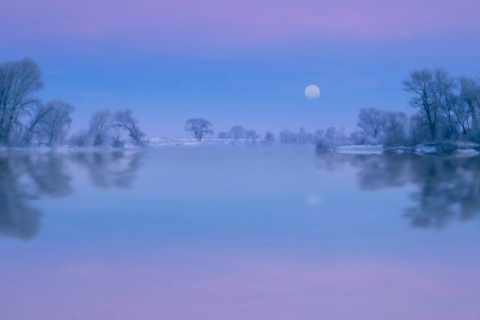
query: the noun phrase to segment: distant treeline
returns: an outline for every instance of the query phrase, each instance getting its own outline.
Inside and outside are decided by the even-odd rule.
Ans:
[[[453,78],[445,69],[437,68],[433,70],[425,69],[413,71],[403,83],[403,89],[411,94],[410,104],[416,111],[410,116],[403,112],[382,110],[375,108],[361,109],[358,116],[358,129],[348,135],[343,128],[339,129],[333,127],[309,133],[302,127],[296,133],[285,129],[277,137],[271,132],[267,132],[262,138],[257,132],[238,125],[234,126],[227,132],[218,132],[217,139],[244,140],[255,142],[260,139],[265,143],[299,144],[314,143],[321,147],[332,148],[340,145],[357,144],[412,145],[427,142],[458,141],[469,141],[480,142],[480,80],[468,77]],[[145,146],[146,138],[131,110],[120,110],[113,112],[108,109],[99,110],[92,115],[88,127],[68,136],[72,120],[71,116],[75,109],[69,103],[59,100],[54,100],[44,103],[35,96],[43,87],[40,68],[33,60],[26,58],[19,61],[9,61],[0,64],[0,146],[13,147],[23,147],[42,146],[55,147],[66,143],[74,147],[101,146],[123,147],[127,141],[138,146]],[[191,118],[185,122],[185,130],[199,141],[214,134],[211,122],[202,118]],[[127,132],[129,139],[122,139],[122,132]]]
[[[308,133],[302,128],[296,132],[285,130],[279,133],[279,141],[284,144],[313,142],[320,146],[327,148],[348,144],[416,145],[420,143],[454,141],[465,141],[480,142],[480,80],[463,76],[459,78],[453,78],[444,68],[437,68],[433,70],[425,69],[413,71],[403,83],[403,89],[411,94],[410,105],[416,110],[410,117],[405,112],[381,110],[376,108],[361,109],[358,116],[357,130],[347,135],[343,128],[339,129],[332,127],[325,130],[318,130],[313,133]],[[248,134],[237,126],[232,128],[229,133],[220,133],[218,138],[232,138],[236,139],[240,136],[237,132],[243,132],[243,137],[256,136],[256,134]],[[268,132],[263,140],[274,141],[274,136]]]
[[[461,141],[480,142],[480,80],[468,77],[453,78],[444,68],[437,68],[433,70],[425,69],[413,71],[403,83],[403,89],[411,94],[410,106],[416,109],[410,117],[405,112],[381,110],[376,108],[361,109],[358,116],[358,129],[348,135],[343,128],[330,127],[325,130],[319,129],[312,133],[307,132],[303,127],[294,132],[287,130],[280,132],[277,139],[273,133],[268,131],[262,139],[254,130],[247,130],[240,126],[234,126],[227,132],[218,133],[218,139],[245,140],[254,142],[260,139],[264,142],[271,143],[277,141],[283,144],[293,144],[316,143],[318,147],[329,148],[349,144],[413,145],[430,142]],[[186,129],[194,134],[199,141],[207,134],[213,134],[212,126],[210,122],[204,119],[189,119]]]

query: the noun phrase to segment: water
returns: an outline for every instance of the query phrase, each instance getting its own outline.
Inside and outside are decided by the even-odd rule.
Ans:
[[[311,147],[211,147],[199,148],[171,147],[142,152],[115,152],[35,155],[22,153],[0,155],[0,307],[2,320],[135,319],[185,320],[346,319],[472,320],[480,318],[480,256],[480,158],[435,156],[315,154]]]

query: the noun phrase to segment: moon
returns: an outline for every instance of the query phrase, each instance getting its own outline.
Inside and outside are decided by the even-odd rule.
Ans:
[[[315,99],[319,98],[320,94],[320,90],[318,86],[314,85],[309,85],[305,90],[305,96],[309,99]]]

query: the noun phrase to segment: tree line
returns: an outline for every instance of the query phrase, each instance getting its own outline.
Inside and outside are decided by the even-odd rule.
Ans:
[[[143,146],[145,135],[138,126],[138,121],[134,117],[131,110],[119,110],[115,112],[106,109],[95,112],[90,119],[88,128],[80,131],[67,138],[72,121],[72,114],[75,109],[72,105],[61,100],[53,100],[45,103],[37,98],[37,94],[43,87],[43,82],[41,78],[41,71],[36,62],[28,57],[18,61],[8,61],[0,64],[0,146],[9,147],[20,147],[43,146],[54,147],[67,143],[71,145],[80,147],[91,146],[112,146],[116,147],[123,146],[126,141],[121,139],[121,133],[126,132],[134,144]]]
[[[456,78],[450,75],[448,71],[442,68],[436,68],[432,70],[428,69],[414,70],[407,79],[403,81],[403,90],[411,94],[410,105],[416,111],[408,117],[404,112],[388,111],[372,108],[360,110],[357,126],[360,128],[351,134],[351,141],[356,144],[374,144],[379,143],[387,145],[411,145],[428,142],[459,141],[465,141],[480,142],[480,125],[479,121],[480,105],[480,81],[474,78],[463,76]]]
[[[343,128],[330,127],[325,130],[320,129],[308,134],[305,129],[301,127],[298,131],[282,130],[278,136],[278,142],[288,144],[316,143],[317,147],[329,149],[348,144],[381,144],[389,146],[402,145],[415,145],[420,143],[454,141],[468,141],[480,143],[480,80],[471,77],[463,76],[456,78],[443,68],[414,70],[402,84],[403,90],[409,93],[411,97],[409,103],[415,110],[411,115],[398,111],[383,110],[375,108],[367,108],[359,110],[357,125],[358,129],[347,135]],[[227,132],[218,133],[218,139],[231,139],[235,140],[246,139],[255,142],[260,136],[253,130],[247,130],[240,126],[234,126]],[[199,119],[206,129],[205,134],[213,134],[210,121]],[[273,142],[277,140],[273,133],[267,132],[263,138],[263,142]],[[187,131],[197,131],[189,127]]]
[[[258,140],[261,140],[266,143],[271,143],[278,142],[284,144],[299,144],[314,143],[322,140],[326,140],[331,144],[346,144],[349,140],[345,132],[344,128],[338,129],[334,127],[330,127],[324,131],[321,129],[317,130],[313,133],[309,133],[302,127],[297,131],[284,130],[279,133],[278,138],[272,132],[267,131],[262,138],[255,130],[247,129],[239,125],[235,125],[225,132],[219,132],[216,139],[223,140],[235,140],[233,141],[246,140],[254,143]],[[192,118],[187,121],[185,127],[186,131],[190,132],[194,138],[200,141],[208,135],[213,135],[212,125],[209,121],[202,118]]]
[[[272,132],[268,132],[262,137],[254,130],[244,128],[238,125],[232,126],[229,131],[218,133],[217,139],[244,140],[254,142],[261,140],[266,143],[299,144],[314,143],[323,148],[334,148],[339,145],[354,144],[411,145],[427,142],[452,141],[467,141],[480,142],[480,80],[470,77],[463,76],[456,78],[443,68],[414,70],[402,84],[404,90],[411,95],[410,104],[416,111],[411,115],[398,111],[390,111],[373,108],[361,109],[358,116],[358,129],[347,135],[343,128],[330,127],[325,130],[320,129],[310,134],[303,127],[295,132],[288,130],[281,131],[277,137]],[[131,110],[112,111],[108,109],[99,110],[92,115],[87,127],[69,136],[74,107],[68,103],[61,100],[54,100],[44,103],[37,98],[37,94],[43,87],[40,69],[33,59],[26,58],[18,61],[8,61],[0,64],[0,146],[15,147],[45,146],[52,147],[67,144],[77,147],[102,146],[123,147],[127,140],[122,138],[123,133],[127,133],[129,142],[138,146],[145,146],[146,138]],[[199,141],[214,134],[211,121],[201,118],[191,118],[186,121],[184,129]]]

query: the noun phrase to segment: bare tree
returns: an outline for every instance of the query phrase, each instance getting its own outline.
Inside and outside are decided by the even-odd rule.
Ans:
[[[350,134],[350,140],[356,145],[362,145],[366,143],[367,139],[367,137],[364,131],[362,130],[356,130]]]
[[[115,148],[124,148],[125,144],[125,142],[126,141],[122,140],[122,134],[120,128],[115,128],[112,133],[111,136],[112,143],[111,141],[111,146]],[[140,145],[144,145],[142,141]],[[138,143],[135,144],[139,145]]]
[[[449,74],[445,69],[441,68],[436,68],[434,71],[435,93],[436,98],[439,109],[445,118],[446,127],[444,129],[444,133],[446,138],[451,138],[457,133],[457,128],[454,117],[454,112],[455,106],[459,99],[455,92],[458,86],[456,81]]]
[[[334,127],[330,127],[326,130],[325,135],[325,139],[326,139],[333,142],[336,138],[336,128]]]
[[[475,128],[478,128],[478,113],[480,110],[480,86],[475,79],[466,77],[461,77],[459,81],[460,83],[460,99],[465,103],[468,108],[470,115],[472,119],[472,123]]]
[[[188,120],[187,119],[185,126],[185,130],[193,134],[195,138],[199,141],[201,141],[205,135],[209,135],[214,133],[214,132],[211,128],[212,124],[209,121],[202,118],[192,118]]]
[[[46,145],[51,147],[60,143],[63,143],[65,137],[72,122],[71,114],[73,113],[74,107],[67,103],[59,100],[54,100],[46,104],[45,109],[48,111],[38,124],[38,128],[39,140],[43,140]]]
[[[320,141],[324,139],[325,139],[325,133],[323,129],[319,129],[314,132],[313,137],[314,142]]]
[[[220,132],[217,137],[219,138],[217,139],[223,139],[221,140],[228,139],[229,139],[229,137],[228,133],[224,132]]]
[[[357,126],[363,130],[365,134],[376,140],[379,136],[384,125],[385,120],[384,115],[384,111],[373,108],[366,109],[361,109],[359,113],[358,118]]]
[[[467,105],[463,100],[459,99],[458,100],[454,105],[452,111],[455,117],[456,122],[462,132],[463,136],[466,136],[470,129],[469,126],[469,121],[471,117],[470,111],[468,106]]]
[[[412,144],[417,144],[425,141],[429,139],[430,134],[428,128],[424,125],[423,121],[419,115],[415,114],[410,117],[410,118],[407,125],[408,135],[409,139]]]
[[[317,130],[314,136],[315,138],[316,152],[325,152],[335,150],[338,145],[346,140],[346,139],[343,127],[341,130],[337,131],[335,127],[329,127],[324,134],[323,130]]]
[[[335,142],[336,146],[338,146],[345,145],[347,141],[347,137],[346,136],[344,127],[342,127],[338,130],[336,130],[335,135]]]
[[[245,133],[245,138],[251,140],[253,141],[251,142],[256,142],[256,141],[259,137],[259,135],[253,130],[246,130]]]
[[[88,146],[91,136],[91,134],[89,130],[87,130],[83,129],[72,135],[69,140],[69,144],[72,146],[79,147],[84,147]]]
[[[420,109],[420,116],[424,123],[428,126],[431,138],[432,139],[436,139],[437,128],[438,101],[435,96],[435,86],[434,75],[429,69],[424,69],[420,70],[414,70],[410,75],[409,79],[403,81],[403,86],[404,90],[413,94],[413,96],[410,102],[411,106]]]
[[[238,126],[238,125],[232,127],[229,132],[229,137],[236,140],[243,139],[245,138],[245,130],[242,126]]]
[[[52,111],[51,106],[46,106],[42,104],[38,103],[36,106],[31,118],[27,125],[17,122],[14,127],[13,134],[11,135],[9,144],[20,147],[25,147],[30,146],[35,137],[38,137],[40,134],[40,129],[39,131],[40,124]]]
[[[114,118],[114,127],[124,130],[128,132],[130,137],[136,145],[144,145],[145,134],[139,129],[138,124],[138,120],[134,118],[131,110],[127,109],[128,110],[120,110],[115,113]],[[114,141],[117,141],[117,146],[119,146],[119,138]],[[118,137],[120,136],[117,134]]]
[[[279,137],[280,142],[284,144],[289,144],[296,143],[297,141],[297,136],[295,133],[288,130],[284,130],[280,132]]]
[[[104,109],[94,113],[91,118],[90,121],[89,131],[93,139],[93,145],[97,147],[98,146],[104,146],[110,138],[110,133],[112,129],[113,125],[113,121],[111,113],[109,109]]]
[[[299,130],[298,134],[297,132],[297,137],[296,139],[297,143],[304,144],[308,142],[309,135],[308,134],[305,129],[306,128],[301,127]]]
[[[37,105],[38,101],[34,96],[43,86],[41,79],[41,72],[37,64],[32,59],[25,58],[19,61],[7,62],[0,64],[0,145],[9,145],[12,131],[19,122],[21,117],[31,111],[33,107]]]
[[[405,129],[408,118],[406,114],[402,112],[389,111],[385,113],[385,122],[384,126],[385,138],[385,144],[390,145],[396,145],[405,143],[406,139],[406,134]]]
[[[264,140],[267,142],[271,143],[275,142],[276,138],[275,140],[275,135],[273,133],[269,132],[268,131],[265,135]]]

